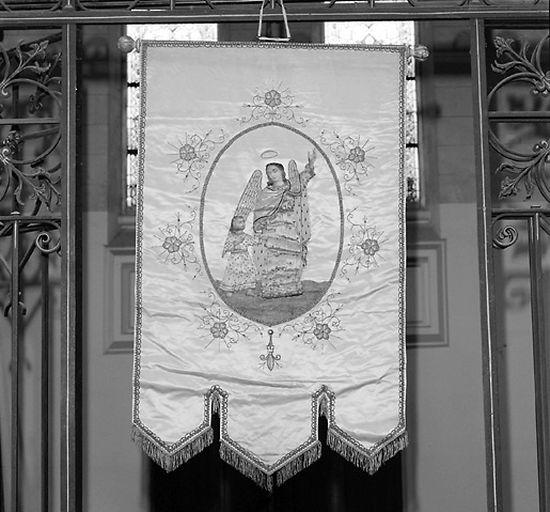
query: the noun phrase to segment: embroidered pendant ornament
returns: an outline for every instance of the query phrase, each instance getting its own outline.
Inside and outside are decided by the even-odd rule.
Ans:
[[[140,167],[137,216],[136,323],[133,387],[133,435],[148,455],[169,472],[213,442],[212,413],[220,414],[220,457],[268,490],[280,484],[322,456],[317,424],[320,413],[328,418],[328,446],[370,474],[405,445],[405,247],[404,90],[407,48],[399,46],[347,46],[201,43],[141,41]]]

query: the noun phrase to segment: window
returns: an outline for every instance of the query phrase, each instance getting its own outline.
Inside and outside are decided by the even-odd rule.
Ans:
[[[324,22],[325,42],[329,44],[369,44],[373,45],[398,44],[415,45],[415,23],[411,21],[392,21],[380,22]],[[126,176],[125,183],[123,212],[131,213],[136,203],[136,191],[138,171],[139,99],[139,54],[131,51],[127,59],[127,128]],[[414,59],[410,58],[407,71],[406,106],[406,136],[405,169],[407,180],[407,203],[412,204],[419,204],[421,189],[419,175],[419,161],[417,87]],[[127,25],[127,34],[134,39],[183,40],[217,40],[218,32],[216,24],[170,24],[158,25]]]
[[[127,55],[127,66],[126,70],[127,82],[126,115],[127,119],[126,126],[126,170],[124,184],[124,202],[122,209],[124,213],[131,213],[136,205],[136,197],[138,174],[138,157],[139,117],[139,82],[140,78],[139,53],[132,52]],[[135,40],[142,39],[165,40],[200,40],[217,41],[217,24],[148,24],[146,25],[128,25],[125,32]]]
[[[325,22],[325,42],[329,44],[353,44],[386,45],[394,44],[399,45],[405,44],[411,46],[415,44],[415,21],[378,21],[374,22]],[[417,204],[420,198],[419,159],[418,126],[417,85],[414,59],[410,58],[408,63],[406,89],[406,136],[405,169],[407,180],[407,204]]]

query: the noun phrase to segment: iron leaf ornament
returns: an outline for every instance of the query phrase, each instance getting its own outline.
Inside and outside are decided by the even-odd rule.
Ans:
[[[13,202],[24,209],[29,208],[35,215],[43,203],[50,212],[59,204],[61,196],[58,185],[61,178],[61,166],[58,161],[51,163],[47,161],[58,145],[60,139],[59,120],[52,119],[53,128],[40,126],[34,132],[20,129],[16,119],[0,143],[0,203],[10,195]],[[0,98],[17,98],[16,90],[23,86],[35,88],[35,92],[28,97],[27,110],[31,117],[43,110],[45,97],[49,97],[58,109],[60,105],[60,78],[57,74],[60,54],[47,53],[49,42],[45,40],[24,46],[18,45],[10,51],[0,44]],[[32,151],[29,155],[24,149],[26,141],[32,139],[34,148],[37,140],[42,140],[43,144],[38,151]],[[0,103],[0,118],[3,114],[4,108]]]
[[[550,183],[548,179],[550,156],[550,139],[542,139],[534,145],[529,153],[515,151],[505,146],[499,139],[490,125],[489,132],[489,139],[491,146],[505,159],[496,169],[496,174],[504,175],[500,183],[499,195],[500,199],[516,196],[522,189],[525,193],[525,199],[530,199],[537,189],[548,202],[550,202]],[[488,94],[488,104],[491,105],[498,91],[510,83],[527,83],[530,87],[531,93],[535,96],[547,97],[550,93],[550,70],[543,69],[542,58],[543,50],[549,39],[550,35],[546,35],[532,48],[527,40],[518,44],[514,39],[498,36],[494,38],[497,59],[492,65],[493,71],[506,76],[496,84]]]

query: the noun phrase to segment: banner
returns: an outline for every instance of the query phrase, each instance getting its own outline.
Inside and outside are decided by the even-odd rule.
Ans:
[[[147,453],[166,470],[172,470],[213,442],[212,412],[220,413],[220,457],[265,488],[272,489],[322,456],[317,423],[320,413],[328,419],[327,446],[369,473],[406,445],[405,412],[405,261],[404,93],[406,48],[399,46],[339,46],[241,43],[235,44],[141,41],[141,89],[140,168],[137,217],[136,324],[133,388],[133,435]]]

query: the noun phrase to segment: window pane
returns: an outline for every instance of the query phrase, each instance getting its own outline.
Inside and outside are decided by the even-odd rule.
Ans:
[[[137,159],[139,128],[139,100],[140,62],[139,53],[134,51],[127,55],[127,119],[126,123],[127,139],[127,161],[125,191],[125,209],[131,209],[136,206]],[[126,26],[126,33],[135,40],[143,39],[156,40],[202,40],[217,41],[217,24],[138,24]]]
[[[379,45],[407,45],[411,46],[415,44],[415,23],[411,21],[375,21],[371,22],[331,22],[325,23],[325,42],[331,44],[356,44]],[[406,118],[406,145],[415,147],[408,147],[406,151],[405,164],[405,173],[407,177],[407,203],[419,204],[421,191],[420,189],[418,147],[418,128],[417,85],[414,59],[409,58],[407,68],[406,96],[405,100]]]

